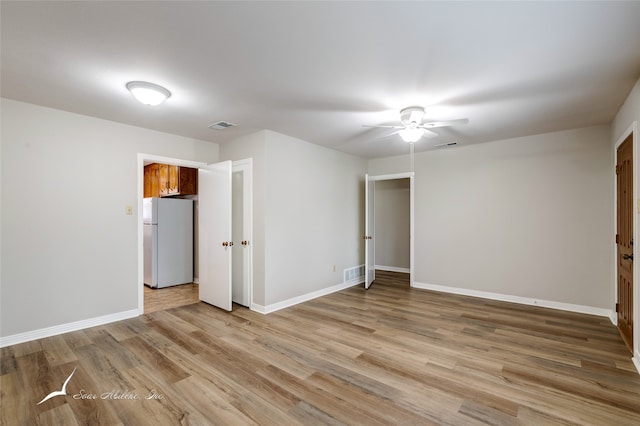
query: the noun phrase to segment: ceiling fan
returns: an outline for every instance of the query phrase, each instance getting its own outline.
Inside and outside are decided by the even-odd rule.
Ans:
[[[390,135],[399,134],[405,142],[412,143],[416,142],[423,136],[432,137],[438,135],[429,129],[433,128],[444,127],[468,123],[468,119],[460,119],[445,121],[422,122],[425,112],[424,107],[414,106],[403,108],[400,112],[400,120],[403,125],[365,125],[364,127],[400,129]]]

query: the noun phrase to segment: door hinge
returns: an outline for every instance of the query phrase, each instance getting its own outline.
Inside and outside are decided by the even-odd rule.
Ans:
[[[615,312],[618,313],[619,311],[619,303],[616,303],[615,308]]]
[[[620,166],[618,165],[615,166],[615,172],[617,176],[620,172]]]
[[[615,237],[615,243],[618,244],[619,242],[619,234],[616,234]]]

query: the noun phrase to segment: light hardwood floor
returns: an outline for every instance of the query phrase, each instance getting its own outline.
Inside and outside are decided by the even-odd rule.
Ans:
[[[423,424],[640,425],[640,378],[615,327],[605,318],[412,289],[398,275],[382,273],[369,291],[355,287],[267,315],[236,307],[231,314],[201,303],[151,313],[132,319],[5,348],[1,351],[1,420],[4,425],[56,424],[145,425],[202,425]],[[36,405],[48,393],[59,389],[75,368],[64,395]],[[143,399],[153,393],[161,395],[162,399]],[[97,399],[75,399],[82,395],[95,395]],[[139,399],[116,399],[123,396]]]
[[[163,288],[153,289],[144,285],[144,314],[158,311],[187,305],[199,302],[198,285],[194,283]]]

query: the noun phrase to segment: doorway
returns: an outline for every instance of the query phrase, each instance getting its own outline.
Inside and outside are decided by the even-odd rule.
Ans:
[[[617,148],[616,153],[616,237],[617,295],[616,306],[618,330],[629,350],[633,353],[633,327],[634,259],[634,186],[633,135],[629,134]]]
[[[201,227],[202,222],[199,218],[201,211],[201,204],[213,205],[211,217],[219,217],[224,210],[228,211],[228,216],[223,227],[223,231],[228,233],[225,239],[229,248],[227,257],[214,256],[217,261],[222,261],[222,269],[227,268],[229,280],[229,295],[231,295],[232,276],[236,275],[236,282],[243,286],[238,293],[238,303],[250,307],[252,299],[252,247],[251,243],[252,223],[252,159],[247,159],[232,163],[229,161],[216,164],[225,169],[228,176],[225,186],[229,191],[221,195],[220,190],[210,188],[198,188],[198,194],[194,199],[195,204],[194,233],[194,249],[195,277],[197,284],[198,296],[197,300],[203,300],[201,292],[202,276],[202,255],[198,252],[202,250],[201,242],[206,239],[206,230]],[[146,154],[138,154],[138,280],[138,310],[141,314],[145,312],[144,259],[143,236],[144,164],[159,163],[194,168],[202,170],[217,166],[204,163]],[[233,244],[233,238],[240,231],[244,237],[239,240],[237,247]],[[222,203],[211,202],[214,198],[218,201],[221,197],[226,199],[227,209],[223,208]],[[234,266],[236,273],[232,271],[232,258],[239,259]],[[236,184],[232,186],[232,170],[236,179]],[[232,222],[240,222],[232,232]],[[231,250],[240,252],[232,257]],[[232,213],[239,219],[232,220]],[[238,201],[232,207],[232,200]],[[207,258],[212,260],[212,255]]]
[[[375,184],[374,209],[375,231],[376,237],[375,242],[375,269],[377,274],[383,271],[409,274],[410,267],[410,231],[409,227],[410,209],[410,178],[378,181]]]
[[[252,207],[251,203],[252,185],[252,159],[233,162],[232,167],[232,239],[233,243],[232,248],[232,303],[247,307],[251,307],[252,295],[252,263]]]
[[[408,190],[408,220],[409,224],[408,241],[408,270],[402,267],[402,271],[408,272],[409,276],[408,282],[412,287],[414,278],[414,173],[404,173],[374,176],[365,175],[365,233],[364,237],[365,249],[365,280],[364,285],[365,289],[369,288],[376,278],[376,271],[377,257],[377,252],[384,244],[383,237],[378,242],[378,236],[376,230],[376,204],[382,201],[376,199],[376,183],[379,186],[389,187],[389,181],[403,182],[398,185],[405,186]],[[383,258],[387,254],[382,254]]]

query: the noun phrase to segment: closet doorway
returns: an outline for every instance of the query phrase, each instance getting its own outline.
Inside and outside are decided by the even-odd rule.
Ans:
[[[401,173],[396,174],[373,176],[365,175],[365,279],[364,286],[367,290],[375,280],[376,265],[391,271],[409,273],[409,285],[413,286],[414,272],[414,173]],[[407,200],[408,206],[395,206],[387,205],[395,200],[403,203]],[[408,228],[406,232],[402,230],[408,221]],[[394,263],[397,265],[384,265],[384,263]],[[397,215],[407,215],[402,218]],[[395,234],[399,229],[401,234]]]
[[[232,166],[232,241],[234,241],[232,257],[232,302],[245,307],[250,307],[252,298],[252,263],[252,237],[252,184],[252,163],[251,159],[234,162]]]

